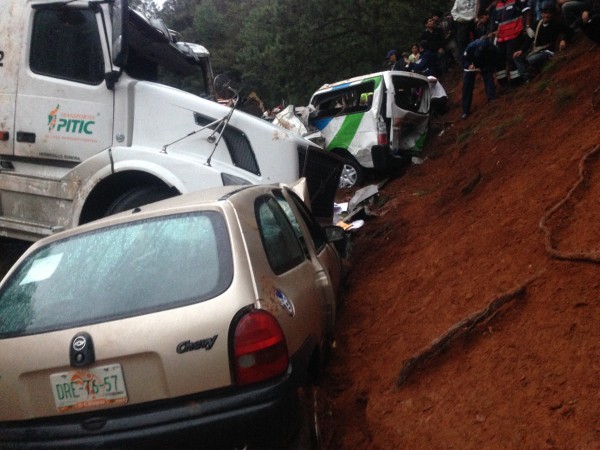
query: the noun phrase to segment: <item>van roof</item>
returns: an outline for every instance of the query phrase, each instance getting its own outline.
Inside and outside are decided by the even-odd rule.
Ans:
[[[353,84],[359,84],[364,81],[383,76],[387,74],[397,76],[402,76],[412,78],[416,78],[421,79],[427,81],[427,77],[416,73],[403,71],[383,71],[369,74],[362,75],[339,81],[332,83],[327,83],[321,86],[315,93],[316,94],[325,91],[332,90],[339,87],[348,85],[349,86]]]

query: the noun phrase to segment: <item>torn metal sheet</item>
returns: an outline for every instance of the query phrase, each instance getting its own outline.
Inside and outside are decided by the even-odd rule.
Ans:
[[[357,206],[366,200],[378,194],[379,190],[377,185],[368,185],[356,191],[352,198],[350,200],[348,204],[348,212],[351,213],[354,211]]]

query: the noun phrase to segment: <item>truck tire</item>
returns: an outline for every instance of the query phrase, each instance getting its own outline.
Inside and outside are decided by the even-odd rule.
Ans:
[[[364,170],[361,165],[357,162],[355,158],[349,154],[345,155],[341,155],[344,159],[344,163],[340,177],[339,188],[348,188],[356,186],[361,186],[363,182]]]
[[[138,186],[120,195],[106,210],[104,216],[108,216],[161,200],[172,197],[176,195],[176,191],[170,189],[165,186]]]

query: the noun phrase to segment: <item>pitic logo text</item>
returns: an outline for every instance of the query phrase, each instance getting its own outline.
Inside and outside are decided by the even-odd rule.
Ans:
[[[76,119],[68,119],[60,118],[56,129],[57,133],[61,131],[71,133],[84,133],[89,135],[93,134],[91,127],[95,125],[95,121],[87,121]]]

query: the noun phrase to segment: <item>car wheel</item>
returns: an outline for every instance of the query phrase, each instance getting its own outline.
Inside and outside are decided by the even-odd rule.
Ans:
[[[348,188],[362,185],[363,179],[363,169],[357,161],[351,156],[347,157],[346,156],[340,177],[339,184],[339,188]]]
[[[128,210],[164,199],[172,197],[176,195],[176,191],[170,189],[165,186],[143,186],[139,187],[136,187],[124,193],[115,200],[107,209],[104,216],[107,216]]]
[[[323,433],[324,429],[323,425],[324,409],[320,396],[318,385],[311,384],[300,388],[300,401],[301,413],[299,417],[300,422],[297,436],[295,440],[289,448],[292,450],[320,450],[324,448],[324,444]]]

